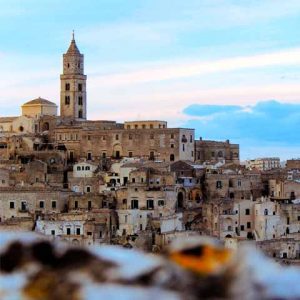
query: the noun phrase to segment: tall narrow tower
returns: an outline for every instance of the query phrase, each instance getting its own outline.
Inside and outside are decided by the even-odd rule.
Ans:
[[[74,31],[71,42],[71,43],[67,51],[63,56],[63,73],[60,77],[61,83],[60,106],[60,113],[62,118],[76,120],[85,120],[87,111],[86,98],[86,81],[87,77],[84,73],[84,56],[79,51],[76,44],[74,37]]]

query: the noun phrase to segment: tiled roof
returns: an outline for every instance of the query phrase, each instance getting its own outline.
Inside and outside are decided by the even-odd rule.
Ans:
[[[23,107],[25,105],[38,105],[36,104],[45,105],[49,105],[56,106],[56,104],[50,101],[39,97],[39,98],[34,99],[25,103],[24,105],[23,103]]]
[[[66,54],[75,55],[80,55],[80,52],[76,44],[75,39],[73,39],[72,38],[71,43],[68,49]]]

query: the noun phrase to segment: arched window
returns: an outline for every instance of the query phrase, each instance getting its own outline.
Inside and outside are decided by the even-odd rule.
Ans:
[[[49,123],[47,122],[45,122],[42,127],[43,132],[44,131],[48,131],[50,126],[49,127]]]
[[[79,166],[77,166],[77,171],[80,171],[81,169],[81,167]]]
[[[86,170],[90,170],[90,166],[86,166],[85,169]]]
[[[175,158],[174,154],[170,154],[170,161],[174,161],[175,159]]]
[[[65,90],[68,91],[70,90],[70,83],[66,83],[65,86]]]

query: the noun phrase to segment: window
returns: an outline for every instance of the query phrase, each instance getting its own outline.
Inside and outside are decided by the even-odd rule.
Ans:
[[[74,204],[74,208],[77,209],[78,209],[78,201],[75,201]]]
[[[102,231],[99,231],[99,238],[102,238]]]
[[[242,232],[243,230],[244,232],[244,225],[242,225],[240,227]]]
[[[122,201],[123,205],[126,205],[127,203],[127,199],[123,199]]]
[[[216,181],[216,188],[218,189],[222,189],[222,181],[218,181],[220,180]]]
[[[89,193],[91,192],[91,187],[89,186],[86,187],[86,192]]]
[[[149,161],[150,160],[154,160],[155,159],[154,152],[155,151],[150,151]]]
[[[264,215],[268,215],[268,209],[264,209]]]
[[[142,232],[143,228],[142,224],[140,224],[140,225],[140,229]]]
[[[153,129],[153,124],[150,124],[150,129]]]
[[[165,205],[164,200],[158,200],[158,206],[164,206]]]
[[[40,201],[39,203],[39,207],[42,208],[44,208],[44,201]]]
[[[132,178],[132,183],[135,183],[135,178]]]
[[[173,139],[174,139],[174,134],[171,134],[170,138]]]
[[[221,151],[218,152],[218,157],[221,158],[223,157],[223,152]]]
[[[78,118],[83,118],[83,114],[82,110],[79,110],[78,113]]]
[[[245,209],[245,215],[250,215],[250,209]]]
[[[128,136],[129,140],[132,140],[132,134],[129,134],[129,138]]]
[[[151,210],[154,209],[154,201],[152,199],[148,199],[147,202],[147,209]]]
[[[89,152],[87,154],[87,160],[92,160],[92,154],[93,153]]]
[[[86,170],[90,170],[90,166],[86,166],[85,169]]]
[[[135,129],[138,129],[138,125],[135,125]]]
[[[127,129],[130,129],[130,125],[127,125]]]
[[[76,234],[78,235],[82,234],[79,232],[81,231],[80,228],[76,228]]]
[[[65,86],[65,90],[68,91],[70,90],[70,83],[66,83]]]
[[[55,235],[55,230],[51,230],[51,235]]]
[[[193,137],[194,136],[190,135],[190,143],[194,142],[193,141]]]
[[[106,152],[103,152],[102,154],[102,158],[106,158]]]
[[[56,201],[52,201],[52,205],[51,205],[54,210],[56,207]]]
[[[182,147],[182,151],[185,151],[185,144],[183,144]]]
[[[290,219],[291,218],[287,217],[287,225],[291,224],[290,223]]]
[[[238,186],[241,187],[241,180],[238,180]]]
[[[119,135],[117,133],[115,136],[116,141],[117,140],[119,140]]]
[[[81,169],[81,167],[79,166],[77,166],[77,171],[80,171]]]
[[[88,210],[91,210],[92,208],[92,201],[88,201]]]
[[[27,205],[26,201],[22,201],[21,204],[21,209],[22,211],[26,211],[27,209]]]
[[[14,202],[10,202],[10,209],[14,209],[15,207],[15,203]]]
[[[130,151],[129,153],[129,157],[133,157],[133,152]]]
[[[250,229],[251,227],[251,222],[247,222],[247,229]]]
[[[170,144],[172,145],[169,147],[174,148],[174,144]]]
[[[170,161],[174,161],[175,159],[175,158],[174,154],[170,154]]]
[[[131,199],[131,209],[138,209],[139,207],[139,203],[137,199],[133,199],[132,201]]]
[[[89,236],[92,236],[92,232],[87,232],[88,237]]]
[[[71,233],[71,228],[67,228],[67,235],[70,235]]]
[[[78,105],[83,105],[83,103],[82,96],[79,96],[78,99]]]
[[[69,105],[70,103],[70,96],[65,96],[65,105]]]
[[[215,157],[215,152],[213,150],[211,153],[212,158],[213,157]]]
[[[82,84],[80,82],[78,85],[78,91],[82,91]]]

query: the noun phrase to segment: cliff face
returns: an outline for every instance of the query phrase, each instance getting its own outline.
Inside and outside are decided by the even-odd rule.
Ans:
[[[234,252],[224,248],[211,239],[203,238],[192,238],[176,241],[169,248],[164,255],[154,255],[115,246],[99,246],[87,248],[71,247],[63,243],[47,239],[43,236],[32,234],[20,234],[4,232],[0,234],[0,299],[117,299],[234,299],[300,299],[300,269],[295,267],[282,267],[270,261],[250,247],[244,248]]]

